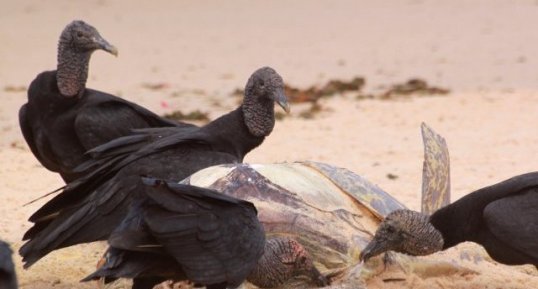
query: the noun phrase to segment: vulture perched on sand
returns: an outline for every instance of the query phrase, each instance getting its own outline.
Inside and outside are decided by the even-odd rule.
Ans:
[[[365,261],[374,256],[390,250],[413,255],[425,255],[452,247],[462,242],[469,241],[482,245],[491,257],[497,262],[510,265],[532,264],[538,267],[538,172],[532,172],[514,177],[494,185],[480,189],[465,196],[453,203],[438,210],[430,216],[407,210],[398,210],[390,213],[380,225],[373,239],[361,254],[361,259]]]
[[[119,278],[135,278],[133,288],[138,289],[149,289],[166,280],[189,280],[210,289],[236,288],[246,279],[260,288],[275,288],[294,276],[301,275],[311,278],[318,286],[328,285],[328,281],[314,266],[311,257],[298,242],[287,237],[273,237],[266,239],[263,227],[257,217],[257,211],[252,203],[219,193],[213,190],[150,178],[143,178],[146,201],[133,204],[127,216],[119,227],[114,231],[109,239],[110,248],[105,255],[106,263],[83,281],[94,280],[104,278],[106,283]]]
[[[17,289],[18,285],[17,286],[17,281],[16,274],[12,257],[12,252],[8,244],[0,240],[0,289]]]
[[[101,49],[117,56],[117,49],[102,38],[95,28],[82,21],[74,21],[67,25],[61,34],[58,46],[57,70],[42,72],[32,82],[28,90],[28,102],[21,107],[19,113],[19,122],[24,137],[33,154],[45,168],[59,173],[66,182],[73,181],[82,174],[73,171],[76,166],[89,159],[85,152],[92,148],[116,138],[130,133],[131,129],[138,128],[172,126],[188,126],[167,120],[136,104],[106,93],[86,88],[90,57],[94,51]]]
[[[103,156],[107,161],[90,173],[67,185],[60,194],[48,202],[29,218],[35,225],[25,233],[24,240],[29,240],[19,249],[27,268],[51,251],[72,245],[106,239],[123,220],[134,200],[142,199],[144,188],[140,179],[141,175],[149,176],[170,180],[179,181],[201,169],[218,164],[242,162],[245,155],[250,151],[260,145],[273,129],[275,123],[274,106],[275,101],[288,112],[289,108],[284,91],[283,79],[273,68],[265,67],[254,72],[247,82],[243,102],[237,109],[201,127],[188,130],[178,128],[176,134],[170,134],[170,129],[161,137],[157,134],[150,133],[153,129],[146,129],[133,136],[127,136],[110,144],[105,144]],[[99,162],[99,159],[93,159],[88,162]],[[158,133],[164,131],[158,127]]]

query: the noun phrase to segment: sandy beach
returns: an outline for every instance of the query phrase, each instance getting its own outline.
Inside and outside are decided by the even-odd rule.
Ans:
[[[366,83],[361,93],[374,94],[413,78],[420,78],[432,85],[451,90],[448,95],[413,95],[385,100],[357,98],[357,92],[320,99],[322,110],[311,119],[300,118],[299,113],[304,105],[292,105],[292,114],[277,123],[273,132],[260,147],[247,156],[246,162],[255,163],[312,160],[347,168],[375,183],[412,209],[419,209],[423,151],[419,125],[424,121],[447,140],[451,159],[452,201],[480,188],[519,174],[536,170],[538,162],[538,72],[538,3],[534,1],[487,0],[421,1],[305,1],[117,1],[105,0],[48,2],[30,0],[2,2],[0,12],[0,92],[2,97],[0,109],[0,237],[19,249],[23,232],[31,226],[26,220],[45,200],[23,207],[25,203],[63,185],[59,176],[43,168],[30,152],[18,128],[18,109],[26,100],[26,88],[39,72],[55,69],[58,37],[65,25],[75,19],[82,19],[95,26],[105,38],[119,48],[119,58],[98,51],[92,56],[88,87],[119,95],[161,114],[177,110],[206,112],[212,120],[238,105],[231,92],[244,86],[248,77],[255,69],[266,65],[275,68],[289,85],[302,88],[325,83],[332,79],[349,80],[356,76],[364,77]],[[372,278],[366,285],[371,289],[396,288],[522,288],[538,288],[538,271],[530,266],[511,267],[494,263],[486,258],[481,261],[461,261],[465,269],[451,273],[441,269],[438,274],[416,270],[406,275],[394,268]],[[21,269],[20,256],[16,256],[20,288],[95,288],[95,284],[78,284],[79,280],[93,271],[104,244],[78,246],[53,253],[28,270]],[[463,251],[477,251],[478,246],[463,244],[426,260],[457,260]],[[404,281],[384,282],[392,273]]]

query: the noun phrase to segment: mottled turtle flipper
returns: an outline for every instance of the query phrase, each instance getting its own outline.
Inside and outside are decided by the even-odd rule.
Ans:
[[[450,203],[450,172],[448,148],[445,139],[434,131],[423,122],[421,128],[424,146],[424,156],[423,169],[422,188],[421,211],[426,214],[431,214],[440,208]]]

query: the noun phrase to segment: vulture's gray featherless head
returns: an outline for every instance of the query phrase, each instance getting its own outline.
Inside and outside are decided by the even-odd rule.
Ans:
[[[390,250],[415,256],[426,255],[442,250],[444,242],[442,235],[429,221],[429,216],[409,210],[396,210],[388,215],[378,228],[373,239],[361,253],[360,258],[361,261],[366,261],[370,258]]]
[[[282,78],[273,68],[267,67],[262,67],[254,72],[248,80],[245,89],[245,94],[242,107],[247,127],[252,134],[256,136],[268,136],[271,132],[274,126],[275,121],[274,112],[274,104],[275,102],[282,107],[288,114],[290,110],[287,98],[284,92],[284,83]]]
[[[104,50],[116,56],[118,55],[118,50],[101,36],[97,30],[92,26],[80,20],[76,20],[67,25],[61,34],[58,46],[57,82],[59,90],[62,95],[70,97],[80,95],[84,92],[88,75],[90,56],[96,50]]]
[[[92,52],[99,49],[106,51],[116,56],[118,55],[118,50],[101,36],[97,30],[92,26],[80,20],[75,20],[65,27],[60,37],[59,48],[63,46],[68,49],[71,49],[76,52],[83,53]]]
[[[245,96],[256,96],[260,102],[269,100],[275,102],[283,108],[288,113],[290,110],[288,102],[284,92],[284,83],[282,78],[272,67],[262,67],[254,72],[249,79],[246,86],[245,91]]]
[[[247,280],[261,288],[272,288],[281,286],[291,278],[295,276],[306,276],[319,287],[323,287],[329,285],[329,280],[318,271],[314,265],[310,255],[300,243],[292,239],[284,237],[273,237],[266,240],[263,256],[259,260],[257,265],[250,274]]]

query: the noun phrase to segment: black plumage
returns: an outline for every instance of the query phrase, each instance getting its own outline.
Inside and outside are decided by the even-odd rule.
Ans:
[[[409,211],[405,215],[397,212],[390,213],[400,217],[387,216],[387,220],[381,224],[374,238],[361,254],[361,258],[365,260],[388,250],[394,250],[414,255],[420,255],[432,253],[408,252],[403,244],[411,243],[411,239],[430,238],[434,229],[442,238],[438,250],[452,247],[462,242],[469,241],[482,245],[491,257],[498,262],[509,265],[532,264],[538,267],[538,243],[535,238],[538,234],[538,172],[532,172],[514,177],[494,185],[480,189],[465,196],[453,203],[440,209],[422,222],[414,222],[414,226],[407,226],[402,224],[410,224],[410,219],[418,219],[414,216],[420,213]],[[427,232],[423,236],[417,232]]]
[[[89,159],[85,152],[90,149],[116,138],[130,133],[132,128],[139,128],[183,125],[165,119],[138,105],[107,93],[85,88],[91,54],[96,50],[103,50],[117,55],[117,50],[99,35],[95,28],[81,21],[72,21],[62,32],[58,47],[58,70],[43,72],[32,81],[28,90],[28,102],[19,109],[19,122],[24,137],[32,152],[42,165],[51,171],[58,172],[66,182],[72,181],[82,175],[73,171],[76,166]]]
[[[81,243],[107,239],[110,234],[121,222],[125,216],[132,201],[140,197],[142,190],[139,176],[145,175],[178,181],[201,169],[217,164],[241,162],[247,153],[262,143],[265,137],[270,134],[274,126],[274,105],[275,101],[287,109],[287,101],[284,94],[282,78],[271,68],[265,67],[254,72],[247,82],[243,104],[233,111],[200,128],[187,129],[177,128],[176,133],[170,134],[170,130],[156,129],[158,133],[154,134],[152,129],[141,130],[139,134],[114,141],[114,145],[106,144],[104,150],[96,149],[97,154],[106,159],[106,163],[99,163],[99,167],[87,175],[67,185],[61,193],[47,203],[29,218],[35,225],[25,233],[24,239],[29,241],[20,248],[26,268],[53,250]],[[88,166],[101,160],[93,158]],[[127,153],[120,153],[125,146]]]
[[[133,288],[148,289],[167,279],[178,281],[187,280],[215,289],[236,288],[246,279],[263,288],[276,287],[295,275],[308,275],[320,286],[327,285],[327,281],[312,264],[312,260],[301,245],[294,241],[285,237],[274,237],[266,241],[263,228],[257,217],[257,211],[252,203],[221,194],[209,189],[163,181],[151,178],[144,178],[145,194],[150,200],[134,204],[123,222],[109,238],[110,247],[105,255],[106,263],[94,273],[87,277],[84,281],[105,278],[105,282],[121,278],[135,278]]]
[[[0,289],[14,289],[18,288],[16,275],[14,264],[12,258],[12,252],[8,244],[0,240]]]

